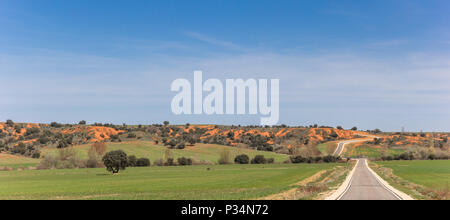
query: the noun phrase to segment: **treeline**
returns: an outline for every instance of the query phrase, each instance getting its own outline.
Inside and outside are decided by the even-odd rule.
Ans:
[[[417,144],[417,140],[412,141],[408,138],[412,137],[416,137],[419,136],[424,139],[419,139],[419,140],[423,146],[431,146],[435,148],[439,148],[442,149],[449,146],[448,140],[448,136],[442,136],[442,138],[437,139],[431,139],[429,138],[425,139],[426,138],[425,133],[419,133],[421,134],[413,133],[401,133],[395,135],[391,137],[379,138],[374,138],[374,140],[366,142],[367,144],[378,145],[389,146],[408,145],[412,145]]]
[[[450,159],[450,152],[448,151],[442,150],[438,148],[434,149],[413,148],[413,149],[408,150],[408,151],[398,155],[385,155],[378,159],[386,161],[397,160],[446,160]]]
[[[123,150],[115,150],[117,151],[112,151],[105,154],[102,159],[104,165],[108,170],[114,174],[129,167],[147,167],[151,165],[151,161],[147,158],[141,158],[137,159],[134,155],[128,156]],[[249,162],[253,164],[263,164],[274,163],[274,158],[266,158],[262,155],[256,155],[250,162],[248,155],[242,154],[235,157],[234,162],[237,164],[248,164]],[[172,157],[168,157],[167,151],[165,155],[167,158],[156,161],[154,165],[159,166],[174,166],[178,165],[183,166],[193,165],[193,160],[190,158],[182,157],[177,159],[177,164]],[[223,153],[219,161],[220,164],[225,164],[224,162]]]
[[[342,161],[342,158],[339,156],[335,156],[330,155],[326,156],[309,157],[295,156],[290,157],[290,162],[293,163],[334,163]]]

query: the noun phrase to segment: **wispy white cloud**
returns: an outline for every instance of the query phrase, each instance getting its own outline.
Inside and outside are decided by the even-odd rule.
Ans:
[[[184,33],[186,34],[186,35],[194,39],[210,44],[228,49],[235,50],[239,50],[241,51],[246,49],[233,43],[228,41],[220,40],[210,37],[206,35],[195,32],[189,31]]]

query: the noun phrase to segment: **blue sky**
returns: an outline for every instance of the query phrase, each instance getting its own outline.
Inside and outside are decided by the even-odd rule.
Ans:
[[[345,1],[124,1],[79,0],[75,1],[21,0],[0,0],[0,120],[10,119],[26,122],[46,122],[57,121],[70,123],[79,121],[139,124],[159,123],[165,120],[178,123],[259,124],[259,116],[176,116],[171,113],[170,102],[175,94],[169,90],[171,82],[178,78],[192,79],[194,70],[203,70],[205,78],[280,78],[280,123],[295,125],[319,124],[348,127],[357,126],[364,129],[400,130],[402,126],[411,131],[450,131],[450,3],[446,0],[417,1],[413,0]]]

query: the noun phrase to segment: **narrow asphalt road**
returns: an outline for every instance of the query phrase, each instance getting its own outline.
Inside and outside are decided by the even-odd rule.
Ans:
[[[358,139],[343,141],[338,143],[338,147],[336,149],[334,153],[335,156],[340,156],[343,152],[346,144],[361,142],[366,141],[373,140],[371,139],[376,138],[376,136],[367,136],[367,138],[362,139]]]
[[[351,180],[350,184],[346,190],[337,200],[400,200],[401,198],[388,189],[382,185],[372,173],[367,166],[366,159],[358,159],[358,162],[356,166],[355,171]]]
[[[341,193],[337,198],[337,200],[399,200],[403,199],[400,197],[382,183],[375,176],[369,168],[367,164],[367,159],[357,159],[357,163],[352,176],[346,188],[342,188],[342,191],[336,193]],[[340,156],[344,151],[346,144],[361,142],[370,140],[377,137],[376,136],[366,135],[367,138],[350,140],[339,142],[337,147],[334,153],[335,156]]]

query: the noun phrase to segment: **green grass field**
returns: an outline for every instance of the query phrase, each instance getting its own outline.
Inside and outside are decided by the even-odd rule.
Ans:
[[[272,164],[270,165],[223,165],[201,166],[129,168],[118,175],[112,175],[104,169],[41,170],[8,171],[0,172],[0,199],[139,199],[255,199],[294,188],[293,184],[313,175],[321,170],[333,168],[336,164]]]
[[[410,182],[434,189],[441,189],[448,188],[450,184],[450,160],[438,160],[432,161],[429,160],[425,161],[397,161],[377,162],[375,163],[392,169],[394,174]]]
[[[333,154],[337,147],[338,142],[336,141],[332,141],[334,142],[328,142],[320,144],[317,145],[318,150],[320,151],[322,155],[329,155]]]
[[[229,150],[232,156],[232,160],[237,154],[247,154],[251,159],[256,155],[263,155],[267,158],[274,158],[276,162],[283,162],[289,158],[289,156],[284,154],[277,154],[277,153],[240,148],[219,145],[209,144],[197,144],[191,148],[189,146],[182,150],[176,149],[171,150],[172,154],[174,158],[187,157],[194,159],[197,161],[206,161],[214,163],[217,163],[220,153],[224,150]],[[167,147],[160,145],[155,145],[151,142],[145,141],[132,141],[134,142],[110,143],[107,144],[107,151],[118,150],[123,150],[129,155],[134,155],[137,157],[144,157],[148,158],[153,162],[162,158],[167,148]],[[81,158],[87,158],[87,153],[91,145],[85,145],[75,146],[74,148],[79,154]],[[51,154],[56,154],[58,149],[52,148],[48,148],[42,150],[42,155]]]
[[[4,167],[7,166],[15,169],[19,167],[34,167],[38,165],[40,160],[39,159],[35,159],[19,156],[10,155],[4,154],[0,154],[0,167]]]
[[[402,148],[379,148],[371,146],[362,145],[354,147],[352,146],[354,145],[349,145],[345,147],[348,149],[344,152],[344,156],[347,157],[351,157],[355,158],[364,156],[367,158],[377,159],[382,157],[384,155],[392,155],[390,156],[399,155],[406,151]]]

